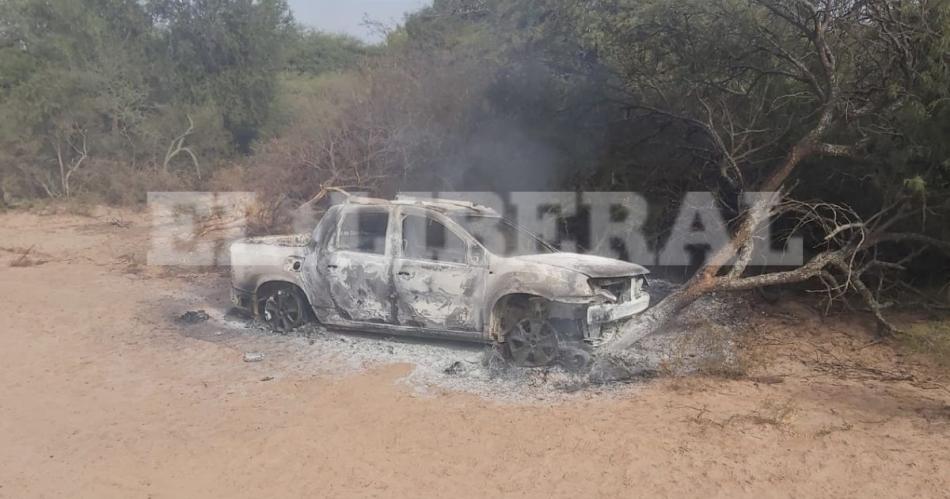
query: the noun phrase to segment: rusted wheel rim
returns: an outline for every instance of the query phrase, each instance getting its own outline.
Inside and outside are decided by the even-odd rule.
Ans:
[[[513,325],[506,338],[509,352],[514,363],[521,366],[532,367],[549,365],[557,359],[558,353],[558,345],[557,338],[554,328],[545,320],[525,318]]]
[[[279,331],[288,331],[300,325],[303,317],[302,309],[298,299],[289,291],[281,289],[272,294],[265,299],[263,310],[263,317],[265,321],[275,329]]]

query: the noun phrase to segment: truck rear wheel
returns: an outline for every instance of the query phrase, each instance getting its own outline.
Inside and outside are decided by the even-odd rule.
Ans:
[[[258,308],[260,316],[268,326],[279,332],[289,332],[307,323],[309,316],[307,310],[307,302],[300,291],[290,285],[263,286],[258,294]]]

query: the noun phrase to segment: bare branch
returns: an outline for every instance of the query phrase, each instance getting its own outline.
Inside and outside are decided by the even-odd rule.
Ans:
[[[188,127],[183,133],[175,137],[171,142],[166,153],[163,163],[163,169],[168,172],[171,161],[181,153],[187,154],[190,158],[194,167],[198,179],[201,180],[201,172],[199,162],[197,156],[190,147],[185,147],[184,144],[187,139],[194,132],[194,122],[190,115],[186,115],[188,122]]]

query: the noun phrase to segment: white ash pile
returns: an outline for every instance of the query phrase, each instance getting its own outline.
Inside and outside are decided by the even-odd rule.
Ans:
[[[441,390],[460,391],[499,401],[523,403],[535,401],[551,401],[577,396],[579,391],[589,385],[586,373],[571,372],[558,366],[539,368],[518,368],[507,363],[489,346],[484,345],[359,334],[342,333],[327,330],[319,326],[308,326],[297,331],[302,340],[308,340],[308,349],[314,356],[308,364],[318,364],[332,369],[357,371],[382,365],[403,363],[413,365],[413,371],[402,380],[418,394],[423,396]],[[608,387],[598,387],[589,393],[602,393],[616,389]]]

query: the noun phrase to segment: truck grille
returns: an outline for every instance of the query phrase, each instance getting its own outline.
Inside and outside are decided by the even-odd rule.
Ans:
[[[632,284],[634,278],[626,277],[621,278],[598,278],[590,280],[590,284],[594,287],[605,290],[617,297],[618,303],[624,303],[632,300],[631,292]]]

